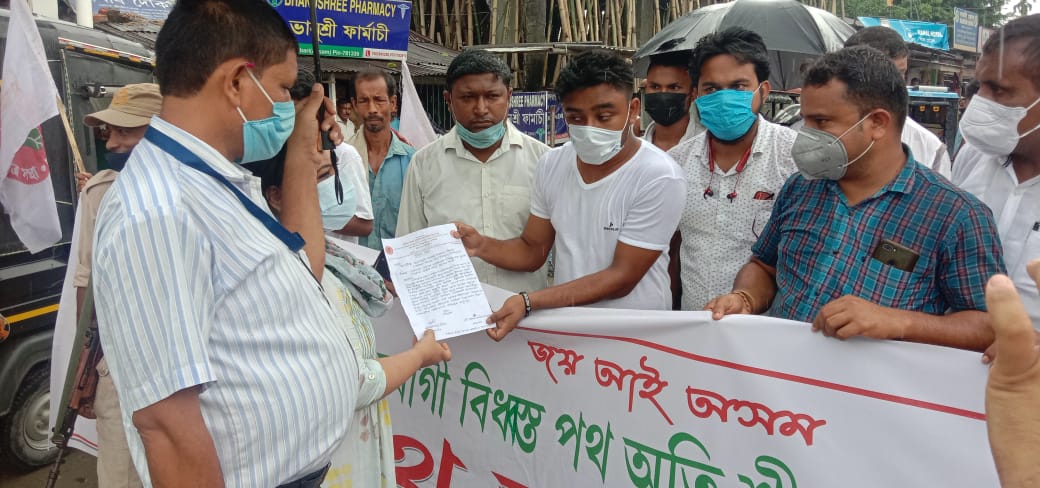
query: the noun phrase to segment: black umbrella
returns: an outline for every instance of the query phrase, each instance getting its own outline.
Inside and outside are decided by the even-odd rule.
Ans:
[[[633,58],[636,62],[635,67],[638,72],[645,73],[652,55],[678,51],[692,50],[703,36],[729,27],[738,26],[755,32],[762,36],[770,53],[773,74],[770,80],[774,88],[787,89],[801,86],[801,64],[825,53],[841,49],[845,40],[854,33],[854,29],[839,18],[826,11],[805,5],[796,0],[737,0],[733,2],[704,7],[689,13],[667,25],[636,52]]]

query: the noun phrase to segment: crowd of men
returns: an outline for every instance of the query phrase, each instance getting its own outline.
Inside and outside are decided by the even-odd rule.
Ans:
[[[482,281],[517,293],[489,317],[489,337],[500,342],[533,310],[572,306],[657,310],[710,310],[716,320],[730,314],[760,314],[806,322],[827,336],[905,340],[982,351],[994,344],[1010,353],[987,351],[1005,376],[998,411],[1021,414],[1022,371],[1035,366],[1026,351],[1000,345],[1034,338],[1028,323],[1040,321],[1040,295],[1027,263],[1040,257],[1040,156],[1040,14],[1013,20],[991,37],[976,68],[979,88],[960,121],[964,142],[953,159],[937,137],[907,117],[907,48],[898,34],[884,27],[866,28],[806,69],[801,97],[802,124],[794,129],[772,123],[760,114],[771,89],[768,47],[757,33],[733,27],[702,38],[692,52],[652,54],[643,101],[633,96],[636,78],[629,61],[610,51],[592,50],[569,59],[554,85],[569,128],[570,143],[552,149],[519,131],[507,118],[514,76],[501,58],[483,50],[465,50],[448,67],[444,100],[457,124],[434,142],[416,150],[392,126],[399,95],[395,78],[380,70],[357,73],[351,96],[334,106],[312,81],[300,88],[294,37],[274,10],[255,0],[178,1],[156,40],[157,82],[120,89],[108,109],[87,117],[87,125],[108,127],[109,170],[85,180],[77,288],[96,287],[96,314],[106,357],[95,407],[101,438],[99,473],[103,486],[320,486],[331,460],[344,455],[358,486],[395,483],[388,424],[358,433],[358,418],[382,418],[378,400],[422,366],[449,359],[452,353],[429,333],[412,350],[387,358],[375,357],[370,322],[393,303],[386,282],[326,236],[381,249],[381,240],[452,222]],[[641,139],[634,130],[643,109],[653,119]],[[987,313],[987,281],[1003,273],[989,285],[1000,312]],[[321,150],[318,130],[330,131],[335,149]],[[330,114],[319,122],[314,115],[322,105]]]

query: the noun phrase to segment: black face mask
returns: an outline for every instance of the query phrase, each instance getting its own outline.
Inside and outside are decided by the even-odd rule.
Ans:
[[[109,169],[116,171],[122,171],[132,152],[119,153],[111,152],[105,155],[105,159],[108,164]]]
[[[658,92],[644,95],[645,110],[656,124],[663,126],[671,126],[688,114],[688,110],[685,106],[688,94],[683,93],[676,93]]]

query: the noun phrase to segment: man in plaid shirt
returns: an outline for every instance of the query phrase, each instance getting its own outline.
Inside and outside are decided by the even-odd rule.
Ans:
[[[752,259],[739,272],[732,291],[707,304],[716,320],[727,314],[767,312],[776,317],[813,323],[813,330],[842,339],[854,336],[906,340],[982,351],[993,341],[985,310],[984,285],[990,276],[1004,272],[1000,243],[990,211],[983,203],[917,162],[899,139],[907,113],[908,95],[901,75],[885,55],[870,47],[854,47],[826,55],[807,72],[801,109],[805,121],[791,152],[800,173],[790,177],[778,196],[772,216],[752,251]]]

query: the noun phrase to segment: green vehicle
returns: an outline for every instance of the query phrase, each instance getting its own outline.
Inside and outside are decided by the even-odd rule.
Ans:
[[[77,196],[72,152],[60,118],[55,117],[43,124],[42,132],[62,229],[62,239],[52,247],[35,254],[27,252],[12,229],[6,212],[0,212],[0,312],[10,323],[10,336],[0,344],[0,457],[5,465],[25,470],[48,464],[57,454],[49,428],[50,392],[50,359],[54,326],[68,260]],[[64,102],[87,170],[92,172],[105,168],[103,135],[82,125],[84,115],[107,107],[112,94],[118,87],[128,84],[154,81],[152,53],[139,44],[95,30],[58,20],[36,19],[55,82]],[[0,59],[6,46],[9,12],[0,8]]]

